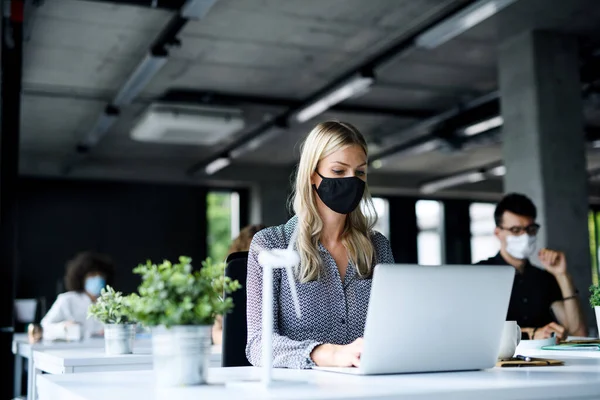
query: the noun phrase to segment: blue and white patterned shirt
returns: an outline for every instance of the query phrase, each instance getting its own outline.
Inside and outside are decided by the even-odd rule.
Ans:
[[[319,243],[319,249],[324,264],[319,280],[303,283],[295,282],[302,312],[300,320],[296,316],[286,273],[281,269],[274,270],[274,305],[273,366],[287,368],[310,368],[315,365],[310,356],[313,349],[320,344],[327,343],[344,345],[352,342],[363,335],[371,287],[371,279],[360,279],[354,267],[349,263],[343,283],[336,264],[327,250]],[[245,354],[252,365],[261,366],[262,268],[258,262],[258,253],[264,249],[286,249],[297,224],[297,217],[293,217],[286,224],[261,230],[253,238],[248,255],[247,276],[247,314],[248,340]],[[372,232],[371,239],[376,253],[376,264],[394,262],[388,239],[378,232]]]

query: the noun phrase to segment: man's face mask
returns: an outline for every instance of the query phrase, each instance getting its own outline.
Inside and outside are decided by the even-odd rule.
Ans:
[[[365,188],[365,182],[358,177],[328,178],[323,176],[317,172],[322,179],[318,188],[313,183],[313,186],[319,197],[327,207],[336,212],[342,214],[348,214],[356,209],[362,198]]]
[[[506,251],[513,257],[521,260],[529,258],[535,250],[536,246],[536,236],[532,236],[528,234],[522,234],[517,236],[513,235],[506,236]]]

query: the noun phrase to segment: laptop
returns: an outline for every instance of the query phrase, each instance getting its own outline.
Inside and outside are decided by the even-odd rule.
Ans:
[[[494,367],[497,361],[503,327],[506,318],[515,271],[512,266],[453,265],[429,266],[394,264],[380,264],[375,267],[364,333],[364,346],[359,368],[342,368],[314,367],[319,370],[364,375],[481,370]]]

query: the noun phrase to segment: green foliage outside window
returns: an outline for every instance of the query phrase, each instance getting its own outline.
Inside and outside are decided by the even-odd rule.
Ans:
[[[225,260],[231,241],[231,194],[227,192],[209,192],[207,195],[207,243],[208,255],[211,259],[220,261]]]

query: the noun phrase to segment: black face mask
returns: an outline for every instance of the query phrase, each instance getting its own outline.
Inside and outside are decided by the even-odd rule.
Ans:
[[[348,214],[353,211],[359,204],[363,195],[365,187],[365,182],[357,177],[335,178],[330,178],[324,177],[317,172],[317,174],[323,179],[318,188],[313,183],[313,187],[316,191],[319,197],[327,207],[336,212],[342,214]]]

